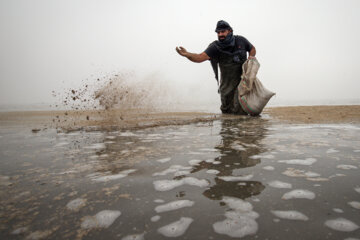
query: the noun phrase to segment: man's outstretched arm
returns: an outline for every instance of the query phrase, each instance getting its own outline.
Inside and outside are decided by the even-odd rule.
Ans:
[[[176,51],[182,56],[186,57],[187,58],[191,61],[193,62],[200,63],[210,59],[210,58],[205,52],[198,54],[187,52],[188,51],[184,48],[180,46],[181,47],[176,47]]]

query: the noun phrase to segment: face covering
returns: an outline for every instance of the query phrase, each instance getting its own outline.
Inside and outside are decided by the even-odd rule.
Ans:
[[[234,37],[232,32],[231,32],[224,38],[226,39],[220,40],[220,38],[217,42],[217,45],[222,49],[226,48],[231,46],[231,47],[235,46],[235,37]]]

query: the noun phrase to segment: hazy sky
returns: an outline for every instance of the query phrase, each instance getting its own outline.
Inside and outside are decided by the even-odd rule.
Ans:
[[[197,65],[179,56],[174,50],[176,46],[184,46],[189,52],[201,53],[216,38],[215,27],[217,21],[221,19],[228,21],[236,34],[246,37],[257,49],[257,57],[261,65],[258,76],[266,87],[277,93],[277,98],[286,100],[327,99],[337,100],[355,98],[359,99],[360,79],[360,49],[357,45],[360,41],[360,0],[303,0],[272,0],[199,1],[121,0],[116,1],[104,0],[0,0],[0,104],[27,104],[52,101],[51,91],[64,89],[69,86],[78,86],[84,79],[93,79],[117,72],[133,71],[142,76],[154,74],[176,86],[177,90],[202,99],[218,99],[216,82],[209,61]]]

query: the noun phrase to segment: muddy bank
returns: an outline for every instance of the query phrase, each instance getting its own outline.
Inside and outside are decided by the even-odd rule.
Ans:
[[[288,123],[302,123],[309,124],[332,123],[360,123],[360,105],[346,105],[340,106],[306,106],[284,107],[279,107],[269,108],[265,109],[264,113],[269,114],[272,118]]]
[[[62,131],[81,130],[79,129],[92,130],[110,130],[133,129],[161,126],[176,125],[180,125],[198,122],[211,122],[215,120],[251,118],[250,116],[239,116],[199,112],[152,112],[145,109],[139,109],[135,110],[93,110],[49,111],[6,112],[0,113],[0,124],[3,126],[17,126],[30,127],[36,131],[48,128],[56,128]],[[354,105],[352,106],[311,106],[281,107],[267,108],[260,118],[263,118],[282,123],[307,124],[336,123],[360,123],[360,105]]]

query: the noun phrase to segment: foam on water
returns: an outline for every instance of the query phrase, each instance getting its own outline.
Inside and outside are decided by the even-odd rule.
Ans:
[[[127,170],[121,171],[120,173],[112,175],[103,176],[97,177],[95,177],[91,180],[98,182],[105,182],[122,178],[129,176],[127,175],[136,171],[136,169],[129,169]]]
[[[264,166],[263,169],[265,170],[272,171],[276,169],[272,166]]]
[[[160,220],[161,217],[158,215],[154,215],[156,216],[151,217],[151,219],[149,219],[153,222],[156,222]]]
[[[324,223],[325,225],[326,226],[332,229],[337,231],[350,232],[358,229],[359,227],[359,226],[351,221],[344,218],[336,218],[338,219],[328,220]]]
[[[219,161],[213,161],[212,164],[217,165],[222,163]]]
[[[122,238],[121,240],[144,240],[144,234],[146,233],[141,233],[143,234],[138,234],[128,235]]]
[[[177,221],[164,226],[158,229],[157,231],[161,234],[167,237],[178,237],[184,234],[190,225],[193,221],[193,219],[191,218],[185,217],[181,217],[180,220]]]
[[[98,212],[96,215],[92,216],[88,216],[84,217],[82,222],[81,224],[81,228],[85,229],[98,228],[108,228],[121,214],[121,212],[120,211],[112,210],[105,210]]]
[[[355,187],[354,190],[359,193],[360,193],[360,187]]]
[[[191,167],[187,167],[180,165],[173,165],[171,166],[167,169],[164,170],[160,172],[155,172],[157,173],[152,174],[152,176],[162,176],[166,175],[170,173],[175,173],[175,174],[180,171],[188,170],[192,169]]]
[[[360,202],[356,201],[352,201],[347,203],[349,204],[349,205],[356,209],[360,209]]]
[[[331,148],[327,150],[326,153],[328,154],[340,152],[338,150]]]
[[[69,202],[66,206],[69,210],[73,211],[77,211],[82,207],[85,205],[86,201],[87,200],[80,198],[76,198],[78,199],[75,199]]]
[[[272,181],[268,183],[269,185],[270,186],[276,188],[292,188],[292,185],[289,183],[283,182],[276,180],[274,181]]]
[[[199,151],[213,152],[218,152],[219,150],[212,148],[203,148],[198,150],[201,150]]]
[[[160,191],[166,191],[171,190],[175,188],[185,184],[195,186],[201,187],[205,187],[209,185],[209,183],[207,180],[203,179],[199,179],[192,177],[185,177],[185,178],[178,180],[158,180],[153,182],[155,190]]]
[[[246,150],[243,146],[239,144],[234,143],[229,147],[232,148],[234,150],[241,151],[245,151]]]
[[[215,174],[215,175],[221,172],[219,171],[214,169],[210,169],[206,171],[206,173],[211,174]]]
[[[309,199],[311,200],[315,198],[315,193],[312,192],[308,190],[298,189],[294,189],[296,190],[293,190],[284,194],[282,197],[282,199],[287,200],[296,198],[297,199]]]
[[[231,237],[235,237],[240,238],[248,235],[252,235],[256,233],[258,229],[258,225],[255,219],[259,216],[256,212],[252,211],[253,207],[250,203],[237,198],[229,197],[223,197],[222,201],[226,203],[227,206],[234,211],[228,211],[225,213],[226,219],[222,221],[217,222],[213,224],[213,228],[215,232],[219,234],[223,234],[227,235]]]
[[[137,136],[137,135],[131,132],[127,131],[128,132],[123,132],[119,133],[119,136],[128,137],[130,137]]]
[[[312,158],[308,158],[304,160],[299,159],[285,160],[280,160],[277,162],[283,163],[299,165],[311,165],[317,161],[316,159]]]
[[[27,231],[28,229],[28,227],[22,227],[18,228],[12,231],[11,233],[12,235],[16,235],[21,234]]]
[[[178,201],[173,201],[166,204],[160,205],[155,208],[155,211],[158,213],[164,212],[171,211],[186,207],[190,207],[194,205],[194,202],[189,200],[176,200]]]
[[[345,212],[341,209],[337,208],[333,208],[333,211],[338,213],[342,213]]]
[[[89,146],[86,146],[83,148],[88,149],[97,149],[95,150],[105,149],[106,147],[107,146],[103,143],[97,143],[93,144]]]
[[[293,220],[307,221],[309,218],[307,216],[300,212],[291,210],[290,211],[286,211],[274,210],[275,211],[271,211],[276,217],[284,219]]]
[[[169,161],[172,159],[169,157],[167,158],[166,158],[155,160],[161,163],[164,163]]]
[[[161,199],[155,199],[154,202],[157,203],[164,203],[165,201]]]
[[[248,174],[250,175],[238,176],[225,176],[217,177],[222,180],[231,182],[234,181],[244,181],[249,180],[254,177],[253,176],[252,174]]]
[[[348,170],[352,169],[356,169],[359,168],[353,165],[347,165],[343,164],[341,165],[337,165],[338,170],[339,169]]]
[[[255,155],[248,157],[251,159],[273,159],[276,157],[273,155],[269,154],[267,155]]]
[[[206,159],[205,162],[210,163],[212,163],[216,160],[212,159]]]
[[[322,176],[319,174],[314,172],[301,170],[292,168],[288,168],[281,174],[291,177],[307,177],[309,178]]]
[[[191,166],[195,166],[199,165],[200,162],[202,162],[202,160],[194,159],[193,160],[189,160],[188,162]]]

